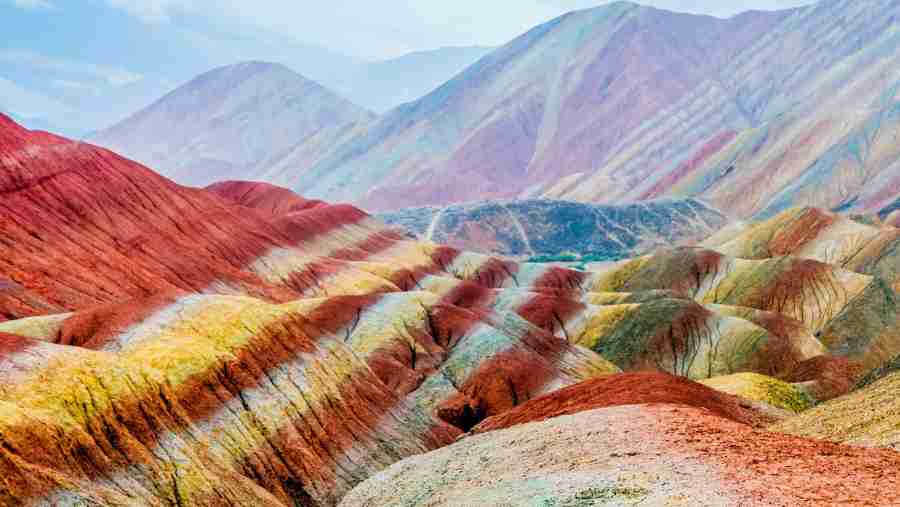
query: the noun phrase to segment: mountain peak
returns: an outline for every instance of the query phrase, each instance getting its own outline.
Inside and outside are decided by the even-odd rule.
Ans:
[[[93,136],[93,141],[157,169],[184,184],[205,185],[221,179],[241,179],[251,167],[274,154],[282,153],[298,141],[325,129],[369,119],[372,114],[281,64],[261,61],[247,61],[210,70],[179,87],[148,107],[123,121]]]

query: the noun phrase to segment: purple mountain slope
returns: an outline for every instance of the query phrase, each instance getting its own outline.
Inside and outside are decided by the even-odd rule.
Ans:
[[[246,177],[248,169],[274,154],[281,153],[306,138],[334,125],[369,121],[374,115],[281,65],[261,62],[248,62],[216,69],[197,77],[126,120],[94,135],[90,140],[154,168],[184,184],[204,185],[216,181]]]

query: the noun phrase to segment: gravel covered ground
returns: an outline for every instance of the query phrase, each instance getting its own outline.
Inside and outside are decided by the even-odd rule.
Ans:
[[[360,485],[344,499],[341,506],[512,506],[569,507],[597,505],[645,505],[708,506],[737,505],[741,499],[716,477],[714,469],[699,461],[667,449],[660,435],[647,430],[657,425],[654,413],[641,406],[622,406],[593,411],[469,437],[443,449],[402,461]]]
[[[747,506],[900,505],[900,454],[889,450],[857,448],[762,431],[712,414],[706,409],[676,405],[653,404],[610,407],[467,437],[448,447],[402,461],[357,486],[342,502],[341,506],[515,506],[574,507],[612,505],[677,506]]]

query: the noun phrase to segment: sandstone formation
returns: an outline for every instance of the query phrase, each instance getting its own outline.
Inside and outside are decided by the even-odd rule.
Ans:
[[[890,279],[890,226],[803,208],[721,233],[709,241],[723,248],[668,248],[609,266],[580,270],[471,252],[410,237],[351,206],[315,202],[266,183],[228,182],[206,189],[185,188],[105,149],[22,128],[0,116],[0,494],[4,505],[242,505],[303,506],[549,502],[553,505],[642,502],[699,505],[831,505],[891,503],[900,459],[893,450],[857,448],[807,439],[806,435],[877,445],[893,444],[891,392],[900,346],[896,336],[896,280]],[[844,241],[844,230],[865,233],[872,250]],[[830,242],[834,256],[821,256],[818,242]],[[797,438],[761,430],[762,426],[805,436]]]

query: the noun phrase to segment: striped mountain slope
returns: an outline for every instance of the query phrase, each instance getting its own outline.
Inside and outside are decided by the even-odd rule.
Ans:
[[[776,257],[759,260],[734,258],[715,251],[699,248],[684,248],[662,251],[621,263],[595,275],[594,291],[620,291],[669,290],[702,303],[743,307],[780,314],[800,322],[834,355],[860,362],[866,370],[872,369],[897,355],[900,338],[898,334],[898,301],[896,291],[883,279],[839,268],[827,263],[795,257]]]
[[[665,250],[598,271],[575,271],[551,264],[520,262],[411,239],[351,206],[313,205],[281,188],[235,181],[211,190],[184,188],[104,149],[26,130],[0,116],[0,442],[0,505],[294,505],[335,506],[357,485],[401,460],[448,446],[482,423],[568,388],[582,391],[579,412],[594,408],[659,402],[684,403],[684,393],[704,393],[713,400],[699,406],[743,423],[766,424],[792,410],[845,393],[859,369],[900,354],[893,336],[893,289],[878,278],[801,257],[742,259],[700,248]],[[608,403],[578,385],[630,385],[622,370],[651,380],[646,390],[624,391]],[[686,379],[672,380],[659,371],[702,380],[720,392]],[[653,384],[676,386],[666,397]]]
[[[0,387],[4,417],[0,427],[4,440],[4,502],[29,499],[51,504],[63,494],[76,494],[105,504],[120,505],[155,497],[163,504],[216,505],[215,494],[249,506],[267,502],[246,492],[265,489],[282,502],[306,498],[322,505],[333,504],[356,482],[400,458],[450,443],[465,428],[467,418],[496,414],[517,401],[617,369],[597,355],[545,333],[512,316],[488,315],[445,304],[434,293],[411,293],[303,299],[277,306],[244,296],[176,295],[130,304],[130,313],[107,319],[110,308],[73,313],[48,325],[17,329],[36,338],[4,335]],[[234,481],[235,491],[222,490],[216,484]]]
[[[747,226],[737,234],[729,234],[722,237],[713,236],[703,243],[710,248],[735,257],[746,259],[764,259],[787,255],[820,261],[859,273],[876,276],[890,283],[895,288],[900,288],[900,229],[873,221],[865,223],[847,216],[814,208],[791,208],[767,220]]]
[[[895,371],[872,383],[858,390],[820,405],[795,417],[773,426],[773,430],[796,435],[866,446],[879,446],[900,449],[900,405],[897,400],[896,392],[900,384],[900,375]]]
[[[305,199],[286,189],[269,184],[260,182],[230,181],[222,181],[206,187],[206,189],[236,204],[252,208],[275,215],[282,215],[326,205],[320,201]]]
[[[623,1],[570,13],[533,28],[491,52],[430,93],[370,121],[323,129],[253,167],[249,177],[279,184],[328,201],[353,202],[368,210],[389,211],[417,206],[436,206],[490,200],[557,199],[597,204],[618,204],[662,198],[698,198],[733,217],[765,219],[793,206],[815,206],[830,210],[872,213],[891,208],[900,194],[897,135],[900,130],[898,4],[893,0],[821,0],[802,7],[773,12],[752,11],[727,19],[675,13]]]

